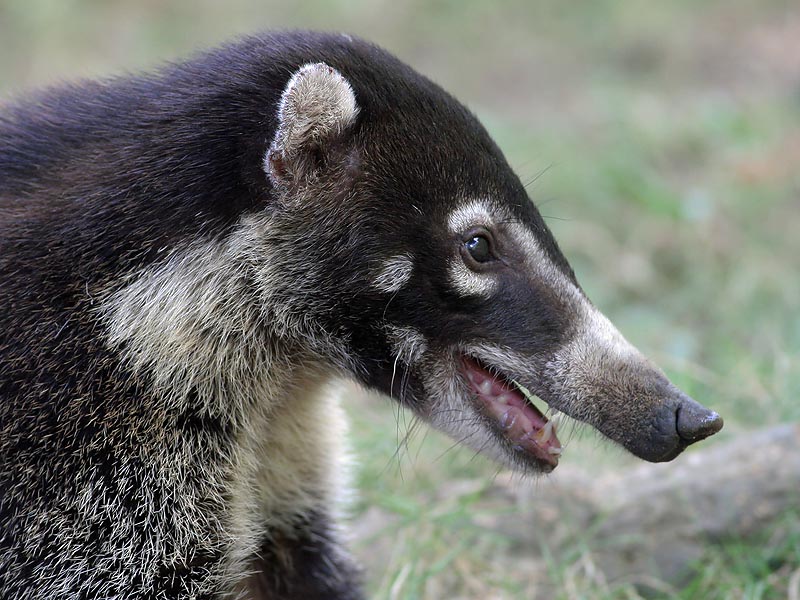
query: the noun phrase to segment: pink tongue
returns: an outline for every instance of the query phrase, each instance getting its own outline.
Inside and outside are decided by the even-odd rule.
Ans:
[[[524,449],[553,464],[557,463],[561,450],[561,444],[556,435],[554,425],[547,420],[538,409],[531,404],[513,384],[490,372],[471,359],[465,359],[465,371],[472,388],[484,403],[490,414],[498,420],[508,438],[519,445]]]

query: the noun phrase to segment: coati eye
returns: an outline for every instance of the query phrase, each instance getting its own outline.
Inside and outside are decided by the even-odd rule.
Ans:
[[[490,263],[498,259],[494,250],[494,245],[492,237],[490,233],[483,229],[467,232],[463,238],[462,249],[462,256],[467,264],[473,268],[477,268],[487,263]]]
[[[485,236],[479,235],[475,235],[468,240],[465,244],[470,256],[478,262],[487,262],[492,259],[491,246],[489,241]]]

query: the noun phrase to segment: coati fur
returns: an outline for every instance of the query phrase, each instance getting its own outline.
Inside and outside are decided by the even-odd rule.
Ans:
[[[523,472],[548,472],[556,466],[562,449],[550,421],[518,388],[523,385],[556,410],[592,425],[643,459],[671,460],[689,444],[719,430],[721,419],[680,392],[620,335],[586,298],[551,234],[495,143],[471,113],[445,91],[378,47],[346,35],[295,32],[254,36],[147,75],[72,84],[36,92],[2,106],[0,120],[0,597],[12,599],[99,598],[361,599],[358,569],[344,547],[337,518],[344,425],[336,391],[337,382],[348,378],[397,400],[435,427]]]

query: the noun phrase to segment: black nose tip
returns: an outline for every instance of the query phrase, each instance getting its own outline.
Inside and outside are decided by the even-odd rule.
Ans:
[[[685,441],[690,444],[706,438],[718,432],[723,426],[723,420],[719,414],[704,407],[693,400],[686,398],[677,409],[676,420],[676,426],[679,436]]]

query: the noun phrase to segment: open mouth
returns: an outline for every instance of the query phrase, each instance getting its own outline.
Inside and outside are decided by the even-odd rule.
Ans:
[[[497,420],[500,429],[505,437],[515,449],[532,456],[551,470],[557,466],[562,450],[561,443],[556,436],[555,423],[547,419],[544,415],[527,397],[516,383],[493,368],[485,366],[475,358],[464,356],[462,370],[472,389],[483,404],[486,414]]]

